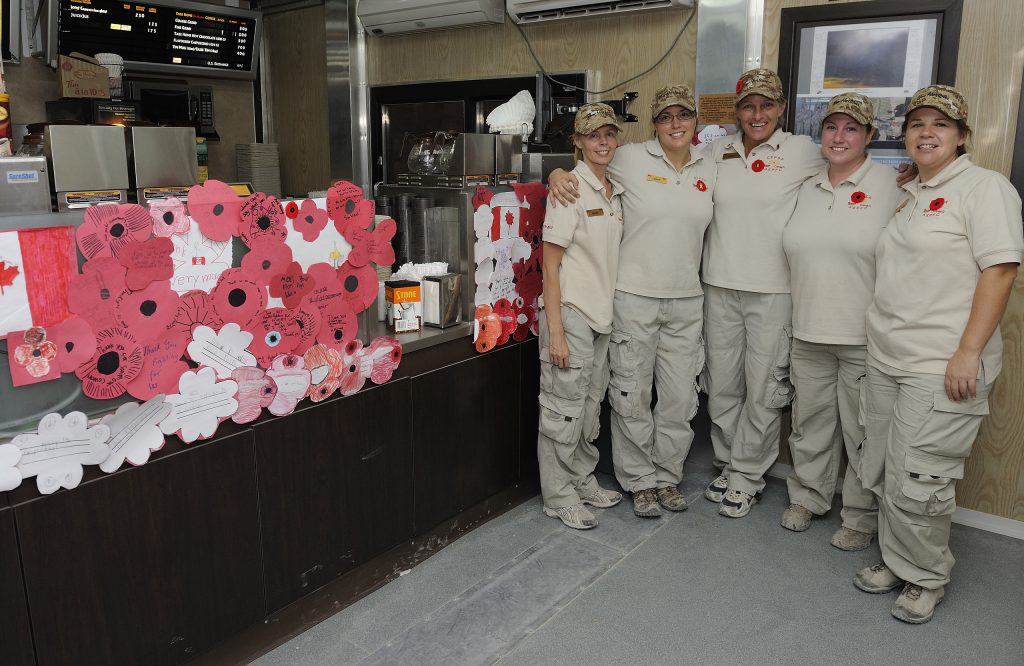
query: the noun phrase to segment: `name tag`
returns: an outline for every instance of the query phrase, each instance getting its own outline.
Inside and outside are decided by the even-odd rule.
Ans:
[[[604,209],[588,209],[585,214],[589,217],[595,217],[604,215]]]
[[[725,160],[730,159],[740,159],[740,156],[738,152],[729,152],[722,155],[721,159]]]
[[[651,174],[647,174],[647,180],[649,181],[656,182],[662,184],[667,184],[668,180],[667,178]]]

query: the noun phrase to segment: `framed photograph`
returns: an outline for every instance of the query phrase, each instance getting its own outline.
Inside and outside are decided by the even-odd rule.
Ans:
[[[916,90],[931,83],[954,83],[963,0],[876,0],[839,5],[786,9],[782,13],[780,41],[779,74],[787,95],[787,127],[795,133],[808,135],[820,142],[820,127],[828,102],[834,95],[846,92],[858,92],[870,98],[875,106],[874,126],[879,130],[871,151],[896,158],[903,147],[901,132],[905,107]]]

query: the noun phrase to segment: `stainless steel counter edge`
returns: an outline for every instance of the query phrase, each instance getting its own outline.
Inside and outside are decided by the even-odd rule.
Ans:
[[[473,330],[473,322],[464,322],[443,329],[426,326],[422,327],[420,331],[396,334],[387,326],[386,322],[374,321],[369,323],[366,333],[363,337],[364,344],[368,344],[375,338],[379,336],[391,336],[398,340],[402,346],[403,354],[429,348],[443,343],[462,338],[471,338]],[[471,340],[466,340],[467,345],[473,344]]]

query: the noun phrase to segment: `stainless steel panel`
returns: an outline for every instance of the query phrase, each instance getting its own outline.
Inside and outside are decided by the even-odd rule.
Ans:
[[[516,159],[514,164],[512,159],[522,153],[522,139],[520,136],[508,135],[496,135],[494,174],[519,173],[521,168],[521,159]]]
[[[495,135],[490,134],[462,133],[457,136],[450,162],[446,170],[446,174],[465,175],[493,175],[495,166]]]
[[[46,130],[45,149],[50,166],[55,191],[92,190],[99,189],[126,190],[129,184],[126,146],[124,128],[113,126],[87,126],[51,125]]]
[[[357,0],[326,0],[325,5],[328,113],[330,144],[331,179],[348,179],[369,191],[368,105],[365,36],[356,13]]]
[[[549,174],[556,168],[561,168],[568,171],[575,167],[575,156],[571,153],[522,153],[520,159],[520,182],[546,182]]]
[[[744,62],[745,44],[748,19],[748,4],[759,0],[701,0],[697,20],[696,74],[695,95],[699,98],[701,94],[734,93],[737,80],[745,69]]]
[[[9,215],[31,213],[49,213],[51,209],[51,195],[46,157],[38,157],[10,157],[0,158],[0,215]]]
[[[127,130],[129,144],[132,185],[137,188],[191,185],[197,183],[197,157],[195,139],[195,129],[191,127],[132,127]]]

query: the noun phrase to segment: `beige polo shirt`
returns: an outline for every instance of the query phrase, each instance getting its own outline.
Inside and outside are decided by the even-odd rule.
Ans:
[[[796,207],[798,191],[805,180],[819,172],[826,163],[817,146],[807,136],[795,136],[777,129],[769,139],[745,155],[741,133],[716,139],[706,150],[718,167],[718,178],[714,196],[714,217],[705,237],[702,273],[704,282],[717,287],[763,293],[790,293],[789,267],[782,247],[782,232]]]
[[[868,352],[875,358],[900,370],[929,374],[945,374],[947,363],[956,351],[969,318],[976,286],[983,269],[1002,263],[1020,263],[1024,249],[1021,199],[1003,175],[974,165],[968,155],[962,155],[926,184],[917,179],[903,186],[910,198],[899,208],[879,240],[876,251],[877,277],[873,301],[867,311]],[[998,326],[981,354],[981,375],[989,383],[1000,373],[1003,348]]]
[[[580,182],[580,196],[572,206],[548,206],[543,225],[543,240],[566,248],[560,267],[561,303],[573,308],[584,318],[593,330],[599,333],[610,333],[612,326],[612,307],[616,277],[618,269],[619,246],[623,231],[623,218],[620,197],[623,187],[612,179],[613,194],[610,200],[605,195],[604,186],[584,162],[579,161],[572,172]]]
[[[783,246],[790,268],[793,303],[793,335],[803,341],[826,344],[866,345],[865,314],[873,296],[875,277],[875,248],[878,238],[898,204],[906,195],[896,184],[896,172],[891,168],[868,159],[855,172],[835,187],[830,183],[827,166],[816,176],[804,182],[799,191],[797,207],[783,232]]]
[[[633,294],[656,298],[694,297],[703,293],[699,273],[704,234],[711,221],[717,170],[713,161],[704,157],[700,152],[691,150],[690,160],[678,172],[667,158],[659,142],[654,140],[619,147],[608,171],[624,189],[622,200],[624,224],[616,289]]]

